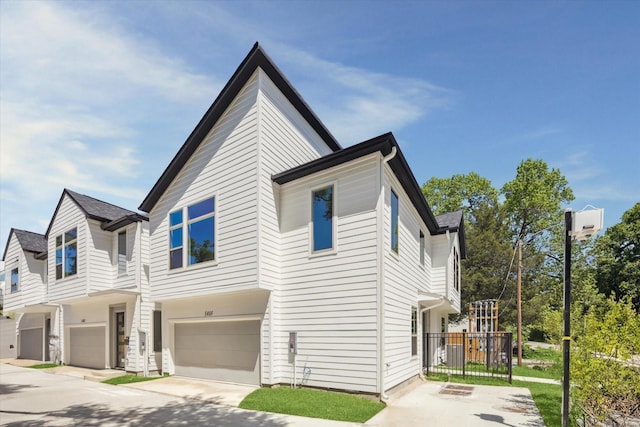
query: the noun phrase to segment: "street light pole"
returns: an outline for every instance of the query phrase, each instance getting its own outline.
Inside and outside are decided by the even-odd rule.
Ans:
[[[563,377],[562,400],[562,427],[569,427],[569,401],[570,379],[570,341],[571,337],[570,332],[570,313],[571,291],[571,270],[572,220],[572,211],[569,209],[565,211],[565,250],[564,256],[565,260],[564,267],[564,307],[563,318],[564,326],[562,342],[563,344]]]

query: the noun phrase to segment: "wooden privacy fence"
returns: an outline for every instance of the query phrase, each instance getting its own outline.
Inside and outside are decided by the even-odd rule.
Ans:
[[[480,376],[502,378],[512,382],[512,334],[508,332],[456,332],[454,333],[425,333],[423,338],[423,368],[427,375],[438,373],[466,376]]]

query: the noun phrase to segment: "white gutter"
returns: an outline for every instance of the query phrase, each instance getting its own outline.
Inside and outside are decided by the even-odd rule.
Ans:
[[[384,230],[384,200],[385,196],[384,175],[384,166],[396,156],[397,152],[397,148],[393,146],[391,151],[388,155],[383,157],[380,166],[379,184],[380,192],[380,200],[378,210],[379,229],[377,242],[379,250],[378,277],[378,296],[377,294],[378,307],[379,355],[380,395],[383,402],[387,401],[389,397],[385,392],[385,369],[386,367],[384,353],[385,349],[384,342],[385,337],[384,330],[384,263],[385,255],[383,242]]]

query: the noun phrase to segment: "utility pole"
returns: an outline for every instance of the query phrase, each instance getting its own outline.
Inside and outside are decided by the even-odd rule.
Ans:
[[[522,283],[522,240],[519,238],[517,243],[518,247],[518,263],[517,286],[517,365],[522,366],[522,298],[521,293]]]

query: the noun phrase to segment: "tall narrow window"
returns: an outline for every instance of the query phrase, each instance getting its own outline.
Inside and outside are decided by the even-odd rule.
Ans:
[[[454,287],[456,291],[460,291],[460,261],[458,252],[456,248],[454,246],[454,257],[453,261],[454,265]]]
[[[395,192],[391,191],[391,248],[395,253],[399,253],[398,231],[399,233],[398,226],[399,222],[398,197]]]
[[[173,212],[169,214],[170,269],[180,268],[186,265],[192,265],[215,259],[215,199],[213,197]],[[186,241],[187,251],[184,251]],[[186,225],[184,220],[186,216]]]
[[[73,228],[63,234],[56,236],[56,249],[55,253],[56,259],[56,279],[60,279],[77,274],[77,228]]]
[[[162,318],[161,311],[157,310],[153,310],[153,352],[162,352]]]
[[[126,273],[127,249],[126,232],[119,232],[118,235],[118,274],[122,274]]]
[[[169,230],[170,238],[170,252],[169,256],[170,260],[170,269],[182,267],[183,263],[182,261],[183,257],[183,229],[182,225],[183,221],[182,216],[182,210],[180,210],[170,214],[169,218],[170,232]]]
[[[419,240],[420,246],[419,244],[420,256],[419,254],[420,260],[420,265],[424,266],[425,258],[425,238],[424,234],[421,230],[419,236]]]
[[[312,234],[313,244],[312,242],[313,251],[318,251],[329,250],[333,248],[333,225],[334,207],[333,198],[334,188],[332,185],[312,192]]]
[[[11,292],[15,292],[18,291],[19,277],[19,268],[15,268],[11,270],[11,279],[10,277],[11,283]]]
[[[214,260],[215,256],[215,226],[214,222],[215,204],[214,197],[188,207],[188,231],[189,253],[188,264],[191,265],[207,261]]]
[[[417,355],[417,307],[411,307],[411,355],[413,356]]]

